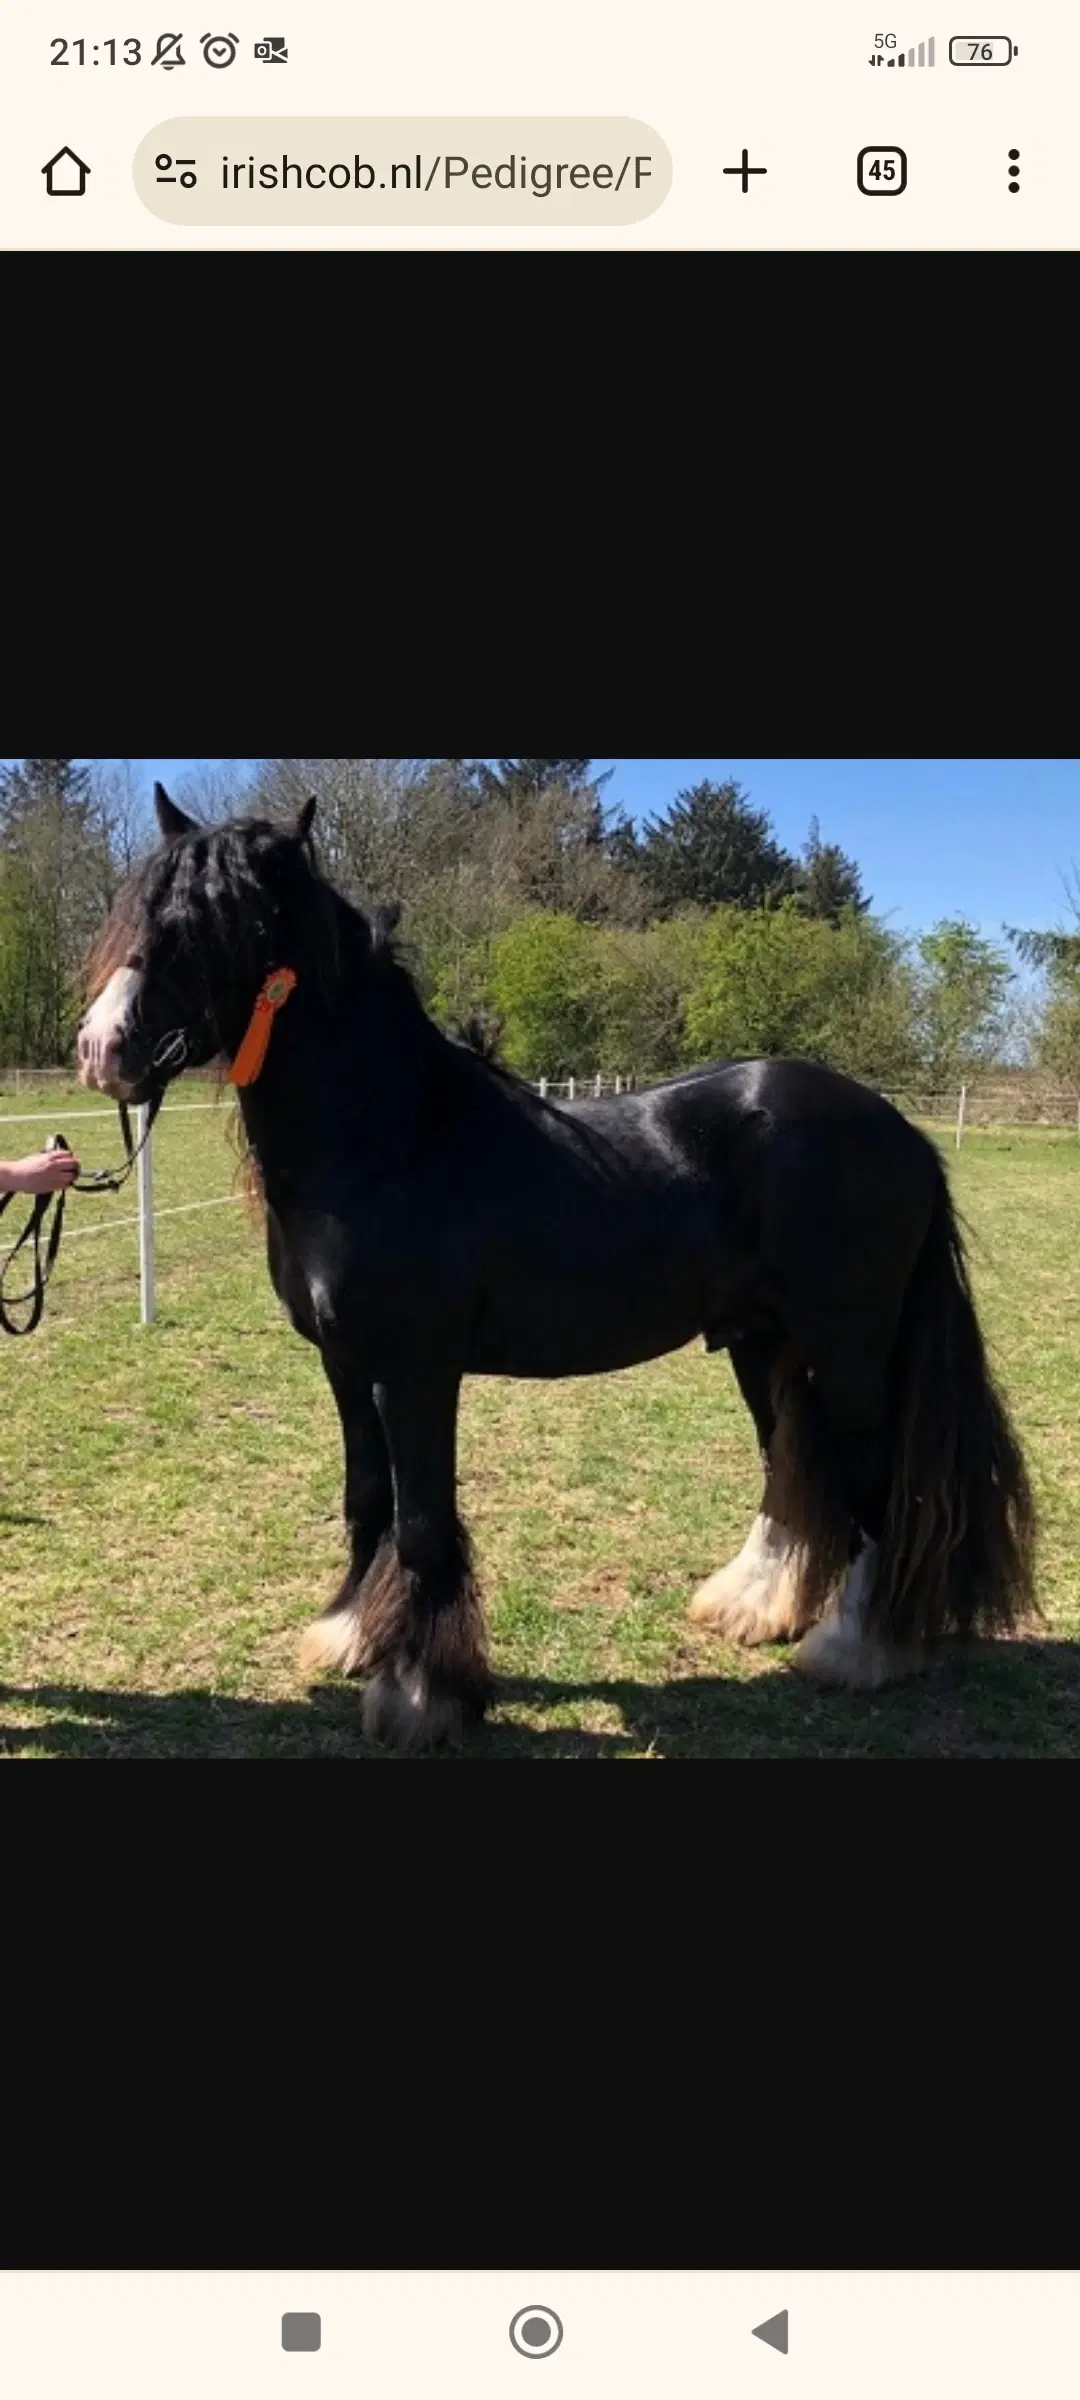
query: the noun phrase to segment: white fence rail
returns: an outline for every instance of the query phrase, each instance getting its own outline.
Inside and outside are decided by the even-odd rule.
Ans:
[[[543,1098],[563,1096],[572,1101],[592,1097],[598,1098],[608,1093],[614,1094],[629,1093],[636,1087],[634,1075],[598,1075],[579,1078],[571,1077],[563,1082],[542,1077],[533,1086]]]
[[[994,1083],[985,1087],[962,1085],[960,1091],[892,1090],[882,1093],[912,1116],[955,1123],[955,1146],[959,1151],[965,1131],[976,1125],[1074,1129],[1080,1137],[1080,1096]],[[155,1228],[157,1222],[206,1209],[238,1204],[244,1195],[237,1191],[155,1209],[153,1202],[153,1134],[142,1149],[136,1168],[136,1212],[90,1226],[73,1226],[64,1237],[70,1243],[135,1228],[138,1243],[141,1324],[152,1324],[156,1314]],[[572,1077],[562,1080],[541,1078],[533,1086],[543,1098],[579,1100],[634,1092],[637,1084],[634,1074]],[[70,1070],[7,1070],[0,1075],[0,1089],[39,1089],[48,1079],[71,1085]],[[55,1125],[55,1111],[0,1112],[0,1144],[9,1126]],[[162,1119],[183,1113],[206,1113],[221,1106],[217,1099],[200,1102],[169,1099],[162,1112]],[[115,1120],[113,1107],[90,1107],[64,1111],[66,1121]],[[137,1110],[137,1141],[141,1142],[146,1126],[146,1110]]]
[[[151,1324],[156,1317],[155,1225],[158,1221],[206,1209],[237,1204],[245,1195],[235,1192],[154,1209],[153,1200],[153,1163],[154,1137],[151,1133],[141,1149],[136,1165],[136,1212],[93,1225],[72,1227],[64,1236],[65,1245],[135,1227],[138,1242],[141,1324]],[[9,1126],[55,1125],[56,1111],[0,1112],[0,1142]],[[116,1107],[64,1109],[65,1123],[80,1123],[93,1120],[116,1121]],[[219,1102],[169,1101],[161,1114],[171,1116],[182,1113],[205,1113],[219,1108]],[[70,1071],[26,1070],[22,1081],[38,1089],[49,1071],[70,1085]],[[143,1144],[148,1112],[144,1106],[135,1111],[135,1145]],[[16,1078],[10,1074],[4,1080],[11,1082]]]
[[[944,1091],[910,1086],[882,1090],[882,1095],[910,1116],[933,1122],[951,1123],[955,1126],[956,1146],[959,1150],[965,1132],[977,1129],[1031,1129],[1076,1131],[1080,1136],[1080,1093],[1049,1091],[1041,1087],[988,1083],[970,1083]]]
[[[155,1224],[162,1220],[204,1209],[237,1204],[245,1195],[236,1192],[155,1209],[153,1203],[153,1175],[154,1133],[145,1140],[147,1109],[136,1109],[135,1145],[142,1144],[136,1167],[136,1211],[96,1225],[72,1228],[65,1234],[65,1244],[135,1228],[138,1243],[141,1324],[150,1325],[156,1318]],[[534,1086],[543,1097],[598,1098],[607,1093],[621,1094],[634,1088],[634,1076],[595,1076],[557,1081],[542,1079]],[[9,1070],[0,1077],[0,1091],[7,1084],[19,1096],[22,1087],[38,1090],[47,1079],[71,1085],[70,1070]],[[36,1110],[28,1112],[0,1112],[0,1141],[9,1126],[55,1125],[55,1111]],[[88,1107],[63,1110],[67,1124],[115,1119],[115,1107]],[[181,1113],[206,1113],[220,1107],[219,1101],[191,1102],[168,1100],[158,1122]]]

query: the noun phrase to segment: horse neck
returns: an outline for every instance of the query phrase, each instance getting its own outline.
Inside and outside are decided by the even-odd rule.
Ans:
[[[371,1175],[390,1167],[410,1140],[444,1038],[426,1014],[407,976],[391,962],[360,957],[348,939],[342,945],[340,972],[331,976],[314,949],[295,944],[297,987],[274,1023],[264,1066],[255,1083],[238,1094],[247,1134],[257,1157],[272,1201],[276,1184],[284,1189],[295,1180],[298,1162],[354,1149]]]

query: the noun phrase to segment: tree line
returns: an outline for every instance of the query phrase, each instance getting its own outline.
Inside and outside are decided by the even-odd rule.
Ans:
[[[696,782],[640,826],[627,819],[590,760],[289,760],[200,765],[177,786],[176,798],[208,824],[244,808],[284,815],[315,791],[319,855],[332,880],[360,903],[400,902],[402,944],[432,1014],[451,1028],[479,1015],[497,1023],[502,1056],[530,1077],[633,1071],[643,1081],[720,1057],[793,1053],[820,1059],[883,1086],[948,1087],[1008,1058],[1028,1058],[1080,1090],[1080,934],[1010,931],[995,945],[959,916],[909,937],[876,913],[858,865],[812,821],[798,856],[781,844],[768,818],[734,780]],[[0,770],[0,1063],[61,1067],[71,1060],[86,948],[126,873],[156,837],[140,762],[19,761]],[[1036,996],[1022,987],[1012,956],[1042,975]]]

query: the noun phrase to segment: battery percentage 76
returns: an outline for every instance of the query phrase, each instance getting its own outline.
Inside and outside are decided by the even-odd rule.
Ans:
[[[997,37],[951,37],[949,45],[949,62],[959,66],[994,65],[1007,66],[1017,54],[1017,47],[1008,36]]]

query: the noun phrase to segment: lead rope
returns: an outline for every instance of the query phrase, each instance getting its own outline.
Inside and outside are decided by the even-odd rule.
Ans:
[[[12,1336],[28,1335],[35,1330],[42,1314],[46,1287],[54,1267],[62,1229],[66,1191],[55,1194],[40,1194],[35,1198],[29,1219],[0,1265],[0,1329]],[[34,1279],[29,1291],[7,1296],[3,1287],[15,1258],[28,1241],[33,1243]],[[57,1203],[43,1265],[41,1251],[42,1232],[54,1198]],[[24,1323],[16,1322],[10,1310],[30,1305],[30,1315]],[[46,1146],[49,1151],[69,1147],[61,1136],[53,1136]],[[0,1197],[0,1216],[15,1195],[10,1193]]]
[[[118,1110],[127,1163],[120,1170],[92,1170],[55,1194],[38,1194],[23,1230],[0,1263],[0,1330],[17,1337],[33,1333],[40,1321],[44,1305],[45,1292],[58,1255],[68,1189],[83,1193],[117,1192],[124,1186],[149,1138],[164,1096],[164,1087],[157,1088],[149,1103],[146,1127],[138,1146],[133,1142],[128,1106],[120,1101]],[[4,1286],[15,1258],[28,1242],[33,1246],[33,1282],[27,1290],[14,1296],[5,1294]],[[46,1152],[71,1151],[64,1135],[56,1133],[45,1143]],[[42,1261],[42,1235],[54,1201],[55,1211]],[[10,1312],[29,1305],[30,1314],[24,1323],[17,1323]],[[0,1197],[0,1216],[15,1195],[10,1193]],[[154,1064],[167,1062],[155,1051]]]

